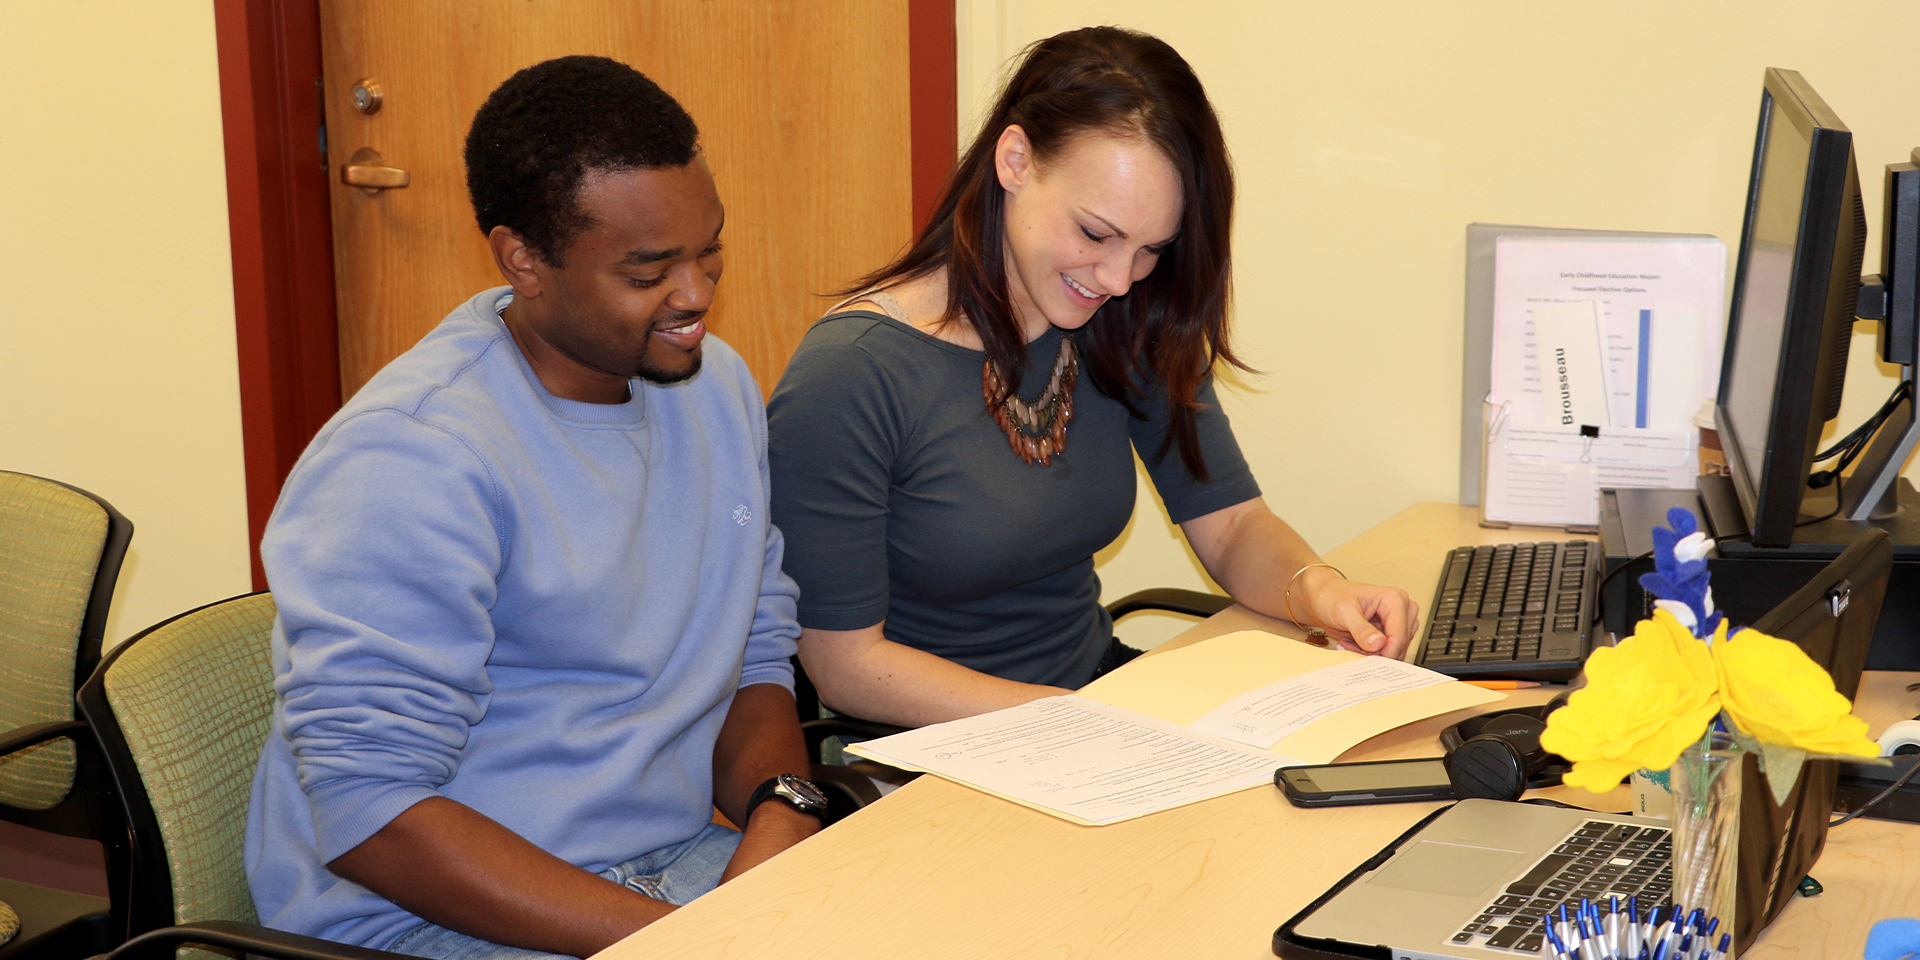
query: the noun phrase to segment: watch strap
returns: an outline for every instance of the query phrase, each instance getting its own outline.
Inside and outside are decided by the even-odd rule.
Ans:
[[[746,816],[750,819],[754,811],[763,803],[776,798],[797,811],[811,815],[824,820],[826,811],[823,803],[818,809],[810,809],[807,804],[778,790],[783,777],[789,777],[806,783],[818,794],[820,790],[809,781],[789,774],[783,774],[768,778],[757,787],[750,796],[746,810]]]

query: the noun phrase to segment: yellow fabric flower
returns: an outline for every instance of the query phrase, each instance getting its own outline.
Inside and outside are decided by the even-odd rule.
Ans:
[[[1584,668],[1589,685],[1573,693],[1567,705],[1551,714],[1540,742],[1546,749],[1574,762],[1563,782],[1595,792],[1610,790],[1635,769],[1663,770],[1671,766],[1685,747],[1698,740],[1720,708],[1715,665],[1706,645],[1668,611],[1657,609],[1652,618],[1637,624],[1635,634],[1615,646],[1595,649]],[[1723,619],[1716,638],[1725,636]]]
[[[1764,743],[1791,746],[1812,754],[1878,757],[1878,744],[1866,738],[1867,722],[1850,714],[1851,702],[1836,690],[1830,675],[1794,643],[1745,629],[1729,640],[1717,642],[1711,650],[1723,707],[1742,731]]]

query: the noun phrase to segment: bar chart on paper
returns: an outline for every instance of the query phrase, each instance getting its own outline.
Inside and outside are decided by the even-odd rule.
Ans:
[[[1491,387],[1486,406],[1482,508],[1486,521],[1582,527],[1597,522],[1599,488],[1689,486],[1696,467],[1692,416],[1717,385],[1725,272],[1725,245],[1712,237],[1596,237],[1578,238],[1501,237],[1496,245]]]

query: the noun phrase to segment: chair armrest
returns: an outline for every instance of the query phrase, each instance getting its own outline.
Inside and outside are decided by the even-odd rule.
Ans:
[[[156,929],[131,939],[108,954],[108,960],[172,960],[178,946],[189,944],[219,947],[277,960],[418,960],[404,955],[330,941],[239,922],[215,920]]]
[[[1234,601],[1228,597],[1180,588],[1153,588],[1132,593],[1107,606],[1112,619],[1117,620],[1132,613],[1150,610],[1158,610],[1205,618],[1212,616],[1233,605]]]
[[[4,756],[35,745],[57,739],[68,738],[76,740],[89,729],[85,721],[71,720],[42,723],[12,729],[0,734],[0,756]]]
[[[809,756],[817,760],[820,756],[821,746],[825,740],[836,736],[860,740],[874,739],[902,732],[909,728],[869,721],[847,716],[837,716],[802,722],[801,728]]]
[[[866,776],[847,767],[815,763],[811,765],[810,777],[828,797],[828,812],[823,821],[823,826],[830,826],[854,812],[880,799],[879,788]]]

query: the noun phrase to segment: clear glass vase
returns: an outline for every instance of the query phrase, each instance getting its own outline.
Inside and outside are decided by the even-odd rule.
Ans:
[[[1726,733],[1711,728],[1701,740],[1685,749],[1670,771],[1674,859],[1671,898],[1690,914],[1697,907],[1708,918],[1718,918],[1719,924],[1713,939],[1734,930],[1738,829],[1744,752]]]

